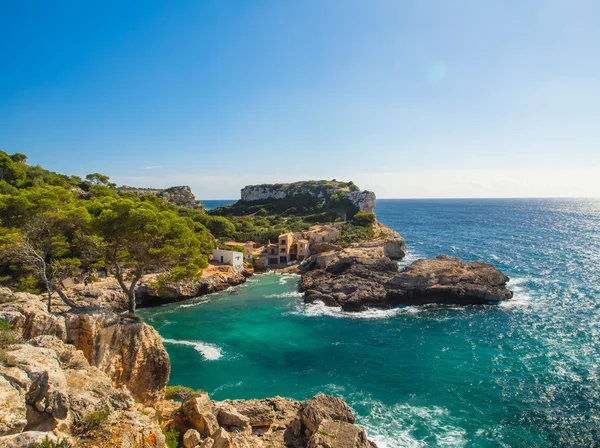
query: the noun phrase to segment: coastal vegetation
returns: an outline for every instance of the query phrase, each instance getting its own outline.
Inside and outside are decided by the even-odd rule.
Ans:
[[[207,264],[214,245],[214,237],[201,220],[189,217],[187,211],[151,194],[138,194],[128,191],[119,191],[107,176],[95,172],[83,178],[54,173],[37,166],[28,166],[24,154],[10,154],[0,152],[0,281],[20,291],[46,294],[49,309],[52,295],[57,294],[70,308],[77,305],[65,292],[62,283],[66,277],[86,277],[98,269],[104,269],[115,275],[123,291],[129,297],[129,312],[135,312],[135,288],[141,277],[147,272],[159,272],[163,283],[196,278]],[[189,210],[202,214],[202,210]]]
[[[242,199],[235,204],[208,212],[193,196],[189,187],[175,187],[164,190],[118,187],[105,175],[95,172],[84,177],[63,175],[27,163],[27,157],[21,153],[11,154],[0,151],[0,282],[18,291],[44,294],[50,311],[53,298],[58,297],[69,307],[76,308],[78,298],[70,297],[64,281],[71,278],[81,282],[98,279],[99,272],[114,276],[128,303],[128,311],[134,315],[136,307],[136,290],[144,276],[151,273],[156,275],[151,281],[154,288],[175,286],[183,281],[198,281],[215,247],[247,252],[242,246],[232,248],[230,240],[263,244],[277,241],[280,234],[291,232],[307,232],[313,225],[339,222],[339,235],[334,243],[345,246],[374,237],[375,216],[371,211],[375,196],[369,192],[361,192],[353,182],[325,181],[311,181],[282,184],[250,186],[242,189]],[[372,206],[364,207],[366,199]]]

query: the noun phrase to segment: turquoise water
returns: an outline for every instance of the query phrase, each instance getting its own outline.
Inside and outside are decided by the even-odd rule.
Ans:
[[[303,400],[321,392],[344,396],[379,447],[462,446],[476,447],[595,446],[600,442],[600,345],[600,202],[591,200],[449,200],[439,201],[379,200],[376,211],[379,219],[402,233],[407,239],[410,260],[445,253],[465,259],[491,261],[511,277],[510,287],[516,292],[513,301],[499,306],[471,307],[416,307],[393,310],[375,310],[353,316],[321,305],[304,305],[297,289],[298,276],[263,274],[232,290],[158,308],[140,310],[140,314],[162,334],[172,362],[171,383],[206,389],[214,399],[284,396]]]

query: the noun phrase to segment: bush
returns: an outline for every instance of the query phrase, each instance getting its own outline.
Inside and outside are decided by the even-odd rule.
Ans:
[[[167,448],[178,448],[179,446],[179,441],[180,433],[177,429],[173,428],[169,429],[162,428],[163,435],[165,436],[166,444]]]
[[[88,433],[98,431],[106,422],[110,414],[110,410],[108,407],[104,407],[104,408],[97,411],[92,412],[85,417],[82,422],[81,433]]]
[[[362,211],[358,211],[354,216],[352,220],[355,225],[362,226],[368,226],[375,223],[376,219],[375,214]]]
[[[17,342],[17,338],[16,334],[12,330],[12,324],[4,320],[0,320],[0,349],[3,349]]]
[[[46,437],[41,443],[37,443],[33,445],[32,444],[32,448],[69,448],[70,446],[68,442],[64,439],[59,439],[55,442],[51,440],[50,440],[47,435]]]
[[[189,387],[178,385],[171,386],[166,386],[165,399],[179,400],[184,402],[190,399],[199,396],[205,392],[199,389],[195,390]]]

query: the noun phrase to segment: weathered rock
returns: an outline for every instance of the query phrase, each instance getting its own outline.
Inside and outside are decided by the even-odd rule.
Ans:
[[[211,436],[218,430],[219,426],[217,419],[213,412],[213,405],[207,394],[201,394],[200,396],[190,399],[183,404],[183,410],[186,417],[192,426],[200,432],[204,436]]]
[[[72,434],[76,425],[80,424],[90,413],[105,408],[109,410],[108,422],[101,432],[86,435],[85,439],[76,441],[79,447],[163,447],[165,439],[156,420],[136,410],[132,396],[127,389],[116,389],[106,374],[88,363],[82,352],[53,336],[46,335],[31,339],[29,344],[20,344],[13,346],[10,352],[16,362],[16,367],[0,367],[0,394],[7,385],[13,388],[12,415],[3,415],[3,421],[12,423],[12,429],[25,430],[22,434],[0,437],[0,446],[29,446],[42,440],[48,430],[58,435]],[[22,426],[23,408],[26,408],[26,423]]]
[[[24,395],[18,386],[13,386],[9,380],[3,376],[1,376],[3,372],[0,372],[0,435],[8,435],[21,432],[25,427],[27,423],[26,412],[27,412]]]
[[[488,304],[492,302],[504,301],[512,298],[512,292],[505,287],[509,278],[490,264],[479,262],[465,263],[457,258],[441,255],[434,259],[426,259],[418,260],[388,281],[385,286],[387,293],[387,301],[392,304],[454,303],[459,304]]]
[[[323,420],[319,425],[317,429],[311,437],[308,444],[307,448],[376,448],[376,445],[368,440],[365,430],[357,426],[346,422],[341,421]]]
[[[58,442],[58,437],[51,432],[33,431],[28,431],[22,433],[1,437],[0,438],[0,448],[28,448],[37,446],[46,440],[53,442]]]
[[[274,408],[264,400],[228,400],[222,403],[229,406],[242,416],[249,425],[253,426],[270,426],[274,421]]]
[[[316,269],[302,274],[301,288],[305,293],[305,302],[322,301],[325,305],[341,307],[347,311],[361,311],[371,307],[386,307],[433,303],[476,304],[486,304],[510,299],[513,293],[506,288],[507,277],[490,264],[478,262],[464,263],[458,259],[445,256],[440,256],[435,259],[418,260],[402,272],[398,272],[396,263],[385,257],[367,257],[344,257],[324,269]]]
[[[29,339],[44,335],[54,336],[82,351],[87,361],[109,375],[116,387],[127,386],[135,397],[148,404],[152,404],[163,397],[170,371],[168,355],[156,330],[139,320],[122,317],[110,311],[101,308],[83,307],[59,314],[47,313],[45,304],[36,296],[29,295],[0,306],[0,317],[12,323],[15,331],[25,339]]]
[[[86,358],[92,364],[107,373],[117,387],[123,385],[127,386],[134,396],[146,404],[151,404],[161,399],[164,395],[170,372],[169,358],[158,333],[155,329],[136,319],[123,318],[109,311],[98,309],[83,309],[66,315],[66,323],[68,330],[67,342],[82,350]]]
[[[321,300],[325,305],[342,307],[349,311],[360,311],[365,309],[369,306],[386,306],[386,291],[383,285],[398,271],[397,264],[386,257],[372,258],[366,258],[346,257],[325,269],[318,269],[302,274],[301,289],[305,291],[305,302],[310,303]]]
[[[184,448],[194,448],[202,442],[201,437],[199,432],[193,429],[189,429],[184,435],[183,438],[183,442]]]
[[[212,275],[205,275],[200,280],[180,282],[177,286],[170,286],[159,288],[155,288],[150,282],[142,282],[136,290],[137,306],[141,308],[158,306],[170,303],[178,302],[224,290],[230,287],[239,285],[245,282],[247,276],[245,272],[239,273],[232,269],[231,272],[215,273]]]
[[[171,204],[181,207],[203,210],[204,206],[196,199],[189,186],[176,186],[165,189],[137,188],[126,186],[119,187],[119,191],[134,193],[139,196],[144,195],[153,195],[158,197]]]
[[[205,439],[204,439],[200,445],[199,448],[213,448],[215,443],[213,439],[209,437]]]
[[[306,401],[303,405],[298,415],[303,429],[307,435],[313,435],[323,420],[329,420],[339,422],[345,422],[353,424],[355,420],[353,413],[343,399],[322,394],[320,394]]]
[[[231,436],[224,428],[220,428],[211,436],[214,441],[213,448],[233,448],[233,440]]]
[[[241,428],[243,428],[249,425],[250,419],[244,415],[240,414],[233,406],[222,404],[217,406],[215,411],[217,418],[219,424],[223,426],[231,426]]]

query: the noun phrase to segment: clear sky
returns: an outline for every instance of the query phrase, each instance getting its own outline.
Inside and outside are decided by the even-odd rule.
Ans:
[[[59,172],[83,175],[98,170],[120,184],[161,187],[188,183],[201,199],[239,198],[239,189],[247,184],[313,179],[351,180],[383,197],[455,197],[600,196],[600,1],[596,0],[359,0],[306,0],[56,1],[0,0],[0,150],[27,153],[30,162]]]

